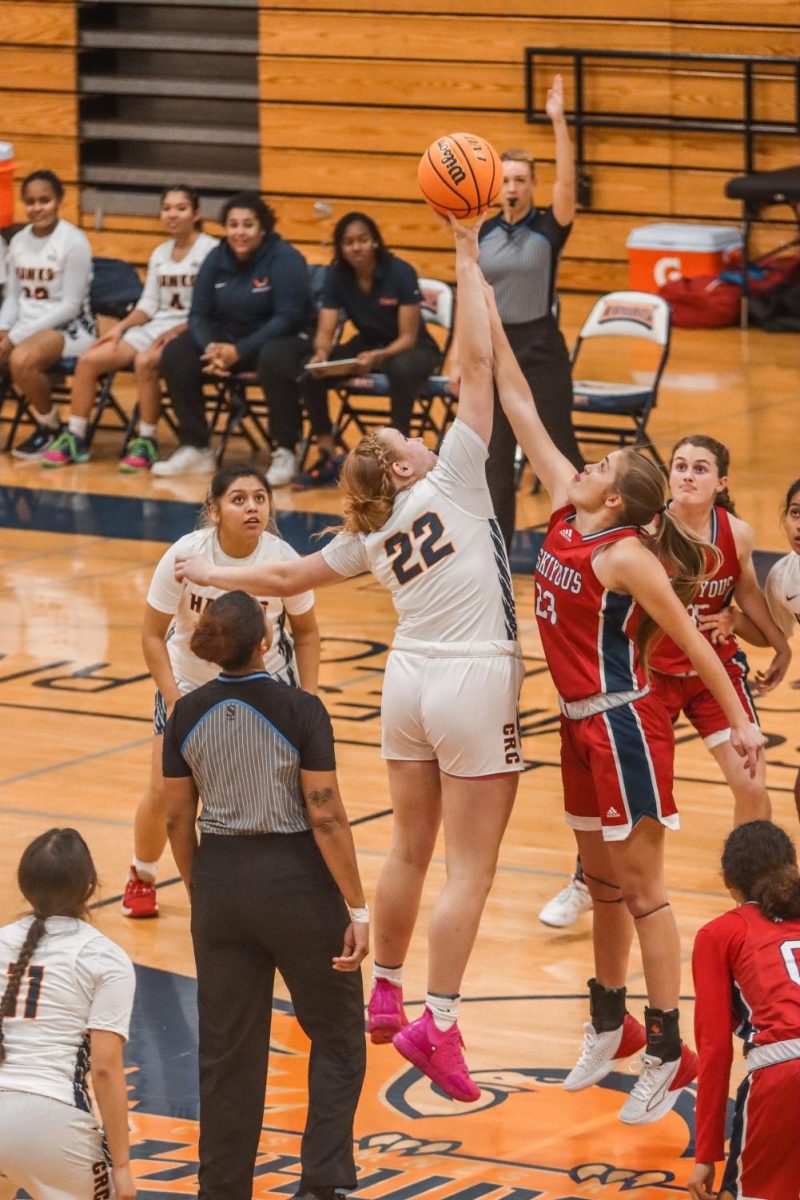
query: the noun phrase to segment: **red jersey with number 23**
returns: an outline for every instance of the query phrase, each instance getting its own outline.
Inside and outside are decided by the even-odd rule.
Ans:
[[[720,551],[722,558],[719,566],[709,578],[701,581],[693,601],[686,609],[696,624],[699,617],[716,614],[730,604],[736,584],[742,573],[728,511],[716,505],[711,512],[711,530],[709,540]],[[669,674],[687,675],[696,673],[690,660],[672,639],[665,636],[654,643],[650,659],[651,669]],[[724,663],[735,657],[740,647],[733,635],[718,643],[711,642],[710,633],[703,631],[718,656]]]
[[[640,611],[632,596],[607,590],[595,575],[592,558],[600,548],[639,534],[636,526],[624,525],[583,536],[574,526],[575,510],[570,504],[554,511],[535,567],[535,611],[547,663],[561,697],[568,701],[581,700],[598,693],[637,690],[645,686],[644,674],[639,663],[635,640]]]

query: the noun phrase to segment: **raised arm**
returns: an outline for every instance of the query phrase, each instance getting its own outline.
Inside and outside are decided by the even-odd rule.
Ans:
[[[492,361],[492,343],[486,299],[484,292],[485,282],[478,264],[479,251],[478,236],[481,219],[468,228],[451,217],[456,249],[457,305],[456,326],[460,357],[461,378],[459,394],[458,418],[472,428],[487,445],[491,437],[494,401]]]
[[[289,562],[278,562],[238,567],[218,567],[202,555],[192,555],[176,559],[175,574],[179,582],[187,580],[199,585],[215,587],[228,591],[239,589],[254,595],[284,597],[342,581],[343,577],[326,564],[321,551]]]
[[[566,502],[567,487],[576,474],[574,466],[556,447],[540,418],[530,389],[507,339],[491,289],[487,289],[487,293],[494,362],[494,375],[500,401],[517,439],[538,478],[549,494],[554,509]]]
[[[574,219],[576,203],[576,182],[574,153],[564,111],[564,92],[562,75],[556,74],[547,96],[545,109],[552,122],[555,141],[555,179],[552,196],[553,215],[558,223],[563,226],[570,225]]]

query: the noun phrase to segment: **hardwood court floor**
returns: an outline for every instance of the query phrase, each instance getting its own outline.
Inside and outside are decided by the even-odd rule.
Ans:
[[[527,675],[522,694],[523,741],[527,766],[464,989],[463,1030],[482,1097],[473,1107],[456,1106],[435,1093],[387,1047],[372,1047],[355,1137],[365,1200],[402,1200],[426,1192],[437,1200],[568,1198],[639,1195],[654,1200],[680,1195],[691,1164],[693,1093],[659,1125],[631,1131],[615,1120],[631,1075],[614,1075],[606,1086],[568,1097],[559,1086],[579,1047],[586,980],[591,972],[590,918],[563,932],[548,930],[536,921],[537,908],[563,883],[574,853],[561,816],[556,705],[533,620],[530,577],[515,576]],[[140,655],[138,631],[149,576],[164,546],[158,542],[0,528],[0,712],[3,752],[0,770],[0,921],[21,911],[12,876],[21,848],[48,825],[74,823],[88,838],[103,879],[97,925],[130,952],[138,967],[138,1003],[129,1053],[132,1119],[141,1194],[150,1200],[196,1194],[196,1086],[193,1070],[193,972],[186,897],[168,854],[163,863],[159,921],[134,923],[122,918],[117,904],[130,856],[132,815],[148,769],[152,692]],[[657,427],[663,448],[688,422],[703,380],[704,422],[732,445],[743,513],[754,520],[760,548],[782,550],[775,516],[781,488],[800,472],[786,405],[796,397],[797,369],[789,339],[726,333],[679,337]],[[393,623],[388,597],[369,580],[355,580],[318,594],[318,614],[324,637],[322,690],[335,722],[341,782],[370,894],[390,837],[391,821],[384,769],[378,751],[381,676]],[[669,879],[682,936],[685,1028],[691,1031],[692,987],[688,961],[696,928],[726,907],[718,875],[719,848],[730,824],[731,802],[711,757],[684,723],[678,729],[677,785],[683,828],[668,838]],[[293,1192],[304,1111],[305,1044],[279,991],[274,1010],[272,1067],[255,1196]],[[794,664],[786,683],[759,706],[770,741],[768,778],[777,820],[795,832],[791,787],[798,761],[799,668]],[[133,488],[101,463],[54,476],[6,461],[0,468],[0,485],[78,486],[99,492]],[[432,866],[420,923],[407,966],[406,991],[414,1014],[425,993],[425,915],[444,877],[440,850]],[[643,979],[635,951],[630,980],[633,1012],[641,1012]],[[542,520],[543,503],[524,497],[522,524]],[[203,487],[191,480],[185,498],[197,499]],[[155,500],[155,480],[135,483]],[[762,651],[751,653],[755,669],[767,660]],[[309,498],[317,506],[331,505],[326,494]]]

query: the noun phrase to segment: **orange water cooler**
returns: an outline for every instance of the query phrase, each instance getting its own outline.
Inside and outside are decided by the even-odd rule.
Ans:
[[[0,142],[0,228],[12,224],[14,215],[14,204],[13,179],[16,166],[14,159],[14,149],[12,144],[7,142]]]
[[[629,284],[631,289],[655,293],[668,281],[683,276],[718,275],[732,259],[736,259],[742,250],[742,236],[735,227],[671,223],[657,223],[633,229],[627,239],[629,266]]]

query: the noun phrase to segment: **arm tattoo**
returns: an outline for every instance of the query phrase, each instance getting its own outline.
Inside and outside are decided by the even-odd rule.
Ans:
[[[308,802],[315,807],[321,807],[327,803],[332,799],[334,794],[333,789],[328,786],[320,790],[315,790],[311,791],[308,798]]]

